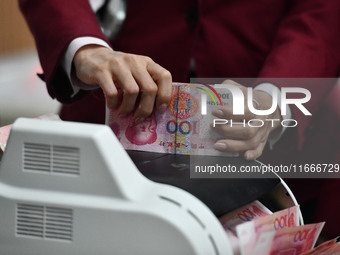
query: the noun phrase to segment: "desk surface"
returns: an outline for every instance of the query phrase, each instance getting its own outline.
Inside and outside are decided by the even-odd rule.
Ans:
[[[156,182],[168,184],[175,186],[187,191],[197,197],[209,207],[214,213],[218,217],[241,206],[251,202],[260,198],[274,189],[281,181],[277,178],[266,178],[253,179],[241,178],[237,179],[233,178],[216,178],[212,179],[208,178],[196,179],[190,178],[190,156],[186,155],[177,155],[146,152],[132,151],[128,151],[128,153],[143,175]],[[246,161],[241,158],[220,158],[220,160],[239,167],[245,164],[255,165],[260,163],[253,161]],[[210,156],[199,156],[202,157],[212,157]]]

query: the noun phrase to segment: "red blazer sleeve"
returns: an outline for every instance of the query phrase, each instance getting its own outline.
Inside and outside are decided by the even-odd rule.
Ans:
[[[340,0],[308,0],[310,1],[291,0],[288,13],[278,25],[278,30],[270,52],[259,75],[261,77],[300,77],[307,78],[316,77],[320,78],[329,77],[339,77],[340,69]],[[335,79],[322,81],[312,80],[304,84],[299,84],[298,80],[292,83],[278,84],[279,86],[290,87],[288,86],[304,87],[310,90],[312,99],[304,105],[313,114],[317,112],[318,107],[335,84]],[[292,111],[295,119],[299,121],[298,129],[299,145],[302,145],[304,138],[304,131],[309,124],[311,118],[303,114],[296,107],[292,107]]]
[[[75,98],[71,99],[72,90],[66,73],[59,64],[61,58],[70,42],[77,37],[86,36],[93,36],[104,40],[108,42],[102,33],[88,0],[19,0],[19,6],[26,19],[30,29],[35,39],[40,61],[44,72],[44,78],[46,82],[49,94],[52,98],[56,98],[60,101],[65,103],[74,100]]]

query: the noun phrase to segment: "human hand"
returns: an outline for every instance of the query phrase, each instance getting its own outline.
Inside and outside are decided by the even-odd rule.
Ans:
[[[230,125],[230,120],[227,124],[211,126],[216,132],[225,137],[225,139],[220,139],[215,143],[214,148],[220,151],[237,152],[244,152],[244,158],[247,160],[254,160],[261,156],[269,136],[272,131],[280,127],[280,124],[282,119],[279,107],[270,115],[256,115],[249,110],[247,103],[247,87],[241,85],[233,81],[227,80],[222,83],[235,85],[241,89],[245,97],[244,115],[233,115],[233,111],[232,106],[228,105],[219,107],[212,112],[213,115],[221,119],[231,120],[234,122],[241,122],[242,124],[236,124]],[[253,90],[253,104],[256,109],[261,110],[269,109],[272,105],[272,96],[265,92],[258,90]],[[260,121],[253,121],[252,126],[248,125],[248,121],[253,119],[262,120],[264,124],[261,126]],[[266,120],[275,119],[277,121],[266,121]],[[242,123],[245,119],[245,125]],[[252,127],[254,126],[259,126],[261,127]]]
[[[169,103],[171,98],[172,80],[170,72],[165,69],[156,63],[151,58],[144,56],[131,54],[115,51],[99,45],[86,45],[78,50],[75,55],[73,61],[77,78],[87,84],[94,84],[99,86],[103,91],[105,97],[106,103],[109,108],[117,108],[121,116],[125,116],[134,110],[137,102],[138,104],[134,116],[136,121],[141,120],[151,114],[156,101],[156,107],[161,113],[165,112]],[[137,100],[140,94],[140,101]],[[119,98],[122,98],[121,103]]]

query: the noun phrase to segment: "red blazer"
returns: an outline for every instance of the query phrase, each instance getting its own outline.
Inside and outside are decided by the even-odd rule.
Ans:
[[[217,77],[233,78],[240,77],[338,77],[340,68],[340,0],[334,0],[274,0],[244,0],[240,1],[224,0],[173,0],[169,1],[149,0],[127,0],[127,17],[117,40],[111,43],[112,49],[149,56],[158,63],[171,71],[174,81],[188,81],[190,59],[195,58],[197,76],[206,78]],[[35,39],[49,94],[65,104],[61,112],[61,117],[65,120],[104,123],[104,99],[100,90],[70,99],[71,90],[65,73],[58,63],[65,49],[72,39],[81,36],[93,36],[105,40],[87,0],[19,0],[21,9],[26,18]],[[311,84],[308,88],[312,94],[312,99],[306,106],[313,115],[334,84]],[[299,123],[297,130],[300,146],[304,139],[304,131],[308,126],[311,118],[303,116],[295,107],[292,112]]]

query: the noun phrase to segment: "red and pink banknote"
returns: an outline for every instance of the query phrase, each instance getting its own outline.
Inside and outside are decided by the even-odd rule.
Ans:
[[[125,149],[165,153],[182,154],[237,156],[239,153],[233,153],[219,152],[212,147],[216,142],[223,137],[212,130],[210,126],[213,122],[214,116],[210,113],[215,109],[222,104],[232,104],[232,100],[230,94],[224,90],[222,91],[216,90],[211,86],[200,84],[194,84],[174,83],[173,85],[171,102],[166,112],[161,114],[156,110],[148,118],[136,124],[133,117],[133,113],[123,118],[119,116],[117,110],[107,110],[106,119],[106,124],[109,125]]]

